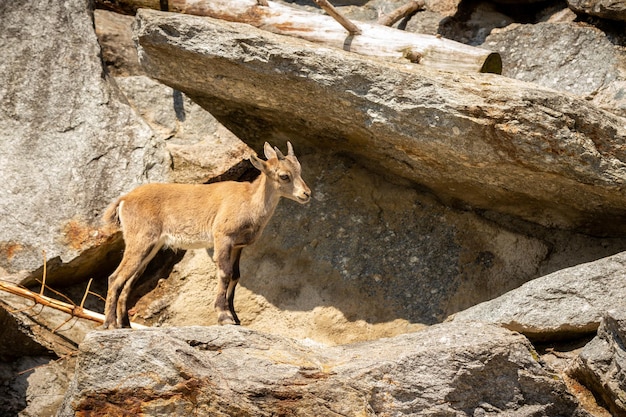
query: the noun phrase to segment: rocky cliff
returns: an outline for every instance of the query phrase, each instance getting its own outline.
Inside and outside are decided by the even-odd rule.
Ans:
[[[544,2],[426,2],[426,9],[395,25],[401,29],[437,35],[501,53],[503,75],[435,71],[419,65],[363,57],[233,23],[194,16],[145,10],[132,17],[94,9],[88,0],[0,4],[0,44],[7,58],[0,62],[0,172],[6,183],[0,189],[0,279],[39,288],[39,281],[93,310],[102,311],[107,277],[119,261],[124,246],[119,235],[100,226],[99,215],[113,198],[143,182],[209,182],[225,179],[250,180],[255,174],[246,159],[267,141],[281,147],[291,139],[303,166],[303,176],[313,191],[313,201],[306,208],[283,201],[260,241],[243,252],[241,288],[236,298],[242,328],[217,327],[211,306],[215,289],[215,267],[207,251],[162,252],[148,268],[132,297],[134,320],[154,328],[140,331],[93,332],[96,325],[0,292],[0,414],[28,416],[79,415],[433,415],[600,416],[625,414],[623,375],[623,253],[626,247],[624,172],[626,129],[626,39],[619,4]],[[402,0],[333,1],[351,19],[371,20],[403,4]],[[311,2],[284,2],[302,10],[320,14]],[[87,278],[95,278],[86,294]]]

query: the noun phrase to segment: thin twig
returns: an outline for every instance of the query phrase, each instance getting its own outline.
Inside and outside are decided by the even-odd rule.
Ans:
[[[353,36],[362,34],[362,31],[353,23],[345,17],[331,4],[326,0],[313,0],[316,4],[324,10],[328,15],[332,17],[346,29]]]
[[[42,295],[44,287],[55,294],[65,299],[67,302],[75,307],[76,307],[75,303],[67,296],[60,292],[55,290],[54,289],[50,287],[45,285],[46,284],[38,280],[35,281],[42,283],[42,292],[39,294]]]
[[[43,269],[42,282],[40,290],[40,295],[44,294],[45,285],[47,274],[47,266],[46,251],[42,249],[43,261]]]
[[[86,298],[90,292],[89,290],[92,282],[94,278],[90,278],[84,295],[81,301],[80,308],[82,309],[84,305]]]
[[[386,26],[391,26],[401,19],[414,13],[424,8],[425,4],[424,0],[413,0],[408,3],[398,8],[387,14],[381,14],[377,21],[378,24]]]
[[[55,362],[59,362],[77,354],[78,354],[78,350],[73,350],[71,351],[70,351],[66,354],[53,361]],[[51,362],[40,365],[18,372],[17,375],[22,375],[29,372],[49,365],[50,363]]]
[[[56,333],[56,331],[63,327],[66,323],[70,322],[71,320],[75,318],[73,315],[72,315],[62,323],[55,328],[50,332],[55,333]]]
[[[94,296],[101,300],[101,301],[106,302],[106,299],[104,297],[97,293],[92,291],[89,291],[89,294]]]
[[[7,309],[8,312],[12,314],[16,314],[32,310],[37,306],[40,305],[36,303],[31,306],[20,309],[14,310],[9,310]],[[34,315],[37,315],[41,313],[41,311],[38,313],[34,313]],[[42,309],[43,311],[43,307],[42,305]]]

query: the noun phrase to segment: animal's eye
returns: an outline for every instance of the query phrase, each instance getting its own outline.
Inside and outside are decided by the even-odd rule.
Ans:
[[[287,174],[280,174],[279,177],[281,181],[286,182],[290,181],[290,176]]]

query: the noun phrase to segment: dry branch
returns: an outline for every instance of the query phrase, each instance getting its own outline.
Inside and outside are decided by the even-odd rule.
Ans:
[[[345,30],[330,16],[308,12],[275,2],[267,1],[268,6],[260,6],[257,0],[169,0],[169,11],[215,18],[233,22],[244,23],[281,35],[291,36],[363,55],[389,58],[417,62],[421,65],[448,71],[501,73],[502,67],[501,59],[498,53],[467,45],[447,39],[430,35],[407,32],[382,25],[360,22],[358,28],[362,33],[358,36],[346,36]],[[141,7],[159,10],[159,0],[96,0],[99,6],[125,12]]]
[[[40,305],[58,310],[68,314],[74,317],[90,320],[101,324],[104,323],[104,315],[88,310],[76,305],[63,302],[31,291],[25,288],[10,283],[0,282],[0,290],[25,298],[29,299]],[[146,326],[134,323],[130,323],[132,327],[137,329],[146,328]]]
[[[333,18],[339,23],[353,36],[362,34],[361,30],[353,23],[346,18],[331,4],[326,0],[313,0],[316,4],[322,8],[327,14]]]
[[[398,8],[387,14],[383,14],[378,17],[377,23],[384,26],[391,26],[400,20],[424,8],[425,4],[424,0],[413,0],[405,5]]]

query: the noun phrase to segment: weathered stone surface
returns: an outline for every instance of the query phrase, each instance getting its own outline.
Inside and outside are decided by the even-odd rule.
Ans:
[[[202,183],[223,179],[236,179],[252,166],[246,161],[254,151],[223,126],[209,113],[193,102],[182,93],[148,78],[144,76],[118,77],[116,81],[133,107],[150,126],[157,136],[164,140],[172,159],[172,167],[167,179],[173,182]]]
[[[604,314],[611,309],[626,308],[626,289],[623,284],[626,276],[626,252],[611,257],[569,268],[538,278],[493,300],[485,302],[454,315],[453,321],[478,321],[499,324],[538,340],[563,338],[592,333],[597,329]]]
[[[621,220],[626,214],[624,179],[626,175],[624,148],[626,129],[623,120],[572,96],[507,78],[490,75],[453,75],[417,67],[365,59],[345,52],[316,47],[305,42],[269,34],[249,27],[202,18],[143,10],[139,13],[136,36],[140,45],[139,58],[150,75],[175,88],[184,91],[242,139],[252,142],[260,135],[291,138],[296,144],[305,141],[351,153],[361,162],[426,186],[447,202],[504,212],[546,225],[584,230],[597,233],[624,233]]]
[[[21,270],[32,271],[42,265],[42,251],[46,250],[50,278],[54,275],[54,265],[71,262],[80,254],[96,247],[106,238],[97,228],[99,214],[110,200],[137,184],[150,180],[162,180],[169,164],[168,157],[146,124],[138,118],[118,91],[105,79],[88,1],[72,0],[67,2],[49,1],[10,3],[3,2],[0,8],[2,27],[0,43],[4,58],[0,61],[0,172],[4,185],[0,190],[0,266],[10,273]],[[107,255],[95,250],[86,253],[75,269],[76,275],[84,274]]]
[[[626,21],[626,1],[620,0],[568,0],[567,2],[570,8],[579,13],[583,13],[608,19]]]
[[[48,350],[38,343],[33,340],[30,336],[24,333],[29,331],[0,305],[0,340],[2,340],[0,347],[0,358],[12,358],[22,356],[34,356],[48,353]]]
[[[440,21],[436,28],[436,32],[445,37],[451,39],[464,43],[477,46],[483,44],[486,37],[494,28],[499,28],[504,27],[514,22],[514,18],[500,11],[497,6],[492,2],[464,2],[460,4],[459,10],[456,15]],[[407,30],[414,31],[419,31],[420,26],[415,24],[424,17],[421,13],[412,18],[407,26]]]
[[[575,362],[567,371],[570,375],[580,381],[605,403],[614,416],[626,416],[626,315],[624,310],[611,310],[604,316],[596,337],[583,349]]]
[[[88,410],[98,416],[122,407],[128,412],[150,416],[199,414],[217,416],[248,415],[259,416],[282,415],[305,416],[443,415],[466,416],[484,415],[547,416],[572,416],[578,407],[560,379],[542,369],[535,359],[536,353],[524,337],[494,326],[464,323],[439,325],[419,332],[373,342],[328,348],[255,332],[241,327],[202,327],[155,329],[140,331],[95,332],[88,335],[81,347],[75,377],[58,416],[71,416]]]
[[[607,34],[591,26],[579,26],[575,24],[547,23],[540,23],[532,25],[511,25],[502,30],[494,31],[487,37],[484,46],[500,52],[503,58],[503,75],[521,80],[535,83],[547,87],[575,94],[589,99],[593,103],[606,110],[622,116],[626,116],[626,51],[614,43]]]

